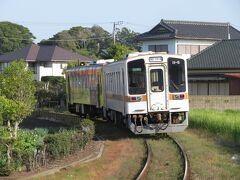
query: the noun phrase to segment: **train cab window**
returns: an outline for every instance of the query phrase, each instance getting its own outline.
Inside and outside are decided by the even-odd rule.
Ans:
[[[145,94],[146,92],[146,75],[145,64],[143,59],[139,59],[141,60],[136,60],[129,62],[128,63],[128,78],[129,94]]]
[[[163,75],[163,73],[162,69],[152,69],[150,72],[151,87],[151,91],[154,92],[160,92],[164,91]]]
[[[169,82],[169,91],[173,93],[178,92],[184,92],[186,91],[185,72],[185,63],[183,59],[171,58],[168,59],[168,64]]]

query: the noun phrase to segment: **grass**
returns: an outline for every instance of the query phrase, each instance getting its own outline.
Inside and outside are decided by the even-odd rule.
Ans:
[[[182,171],[181,164],[181,158],[178,151],[177,147],[168,139],[159,139],[157,140],[150,140],[148,141],[151,147],[152,155],[150,165],[150,167],[147,173],[146,179],[148,180],[157,179],[174,179],[172,180],[179,179],[181,176]]]
[[[229,110],[221,111],[217,110],[197,109],[192,109],[194,110],[190,110],[189,117],[189,127],[192,128],[198,128],[206,130],[212,133],[227,137],[227,138],[231,138],[235,143],[239,143],[240,141],[240,111]]]
[[[240,179],[240,153],[238,148],[228,147],[218,142],[215,137],[211,134],[205,133],[201,130],[193,129],[188,129],[187,131],[180,133],[175,133],[171,134],[183,147],[189,159],[191,175],[191,179],[215,179],[219,180],[232,179]],[[233,159],[234,156],[239,158]]]

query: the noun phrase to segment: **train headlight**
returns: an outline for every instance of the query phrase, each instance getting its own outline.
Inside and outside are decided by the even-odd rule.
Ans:
[[[185,95],[183,94],[174,94],[173,96],[173,100],[181,100],[185,98]]]
[[[142,101],[142,97],[140,96],[133,96],[131,97],[130,98],[130,102],[138,102]]]

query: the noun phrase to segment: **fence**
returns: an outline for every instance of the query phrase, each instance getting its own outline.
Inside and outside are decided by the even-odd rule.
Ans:
[[[190,108],[197,108],[214,109],[223,110],[227,109],[240,110],[240,96],[190,96]]]

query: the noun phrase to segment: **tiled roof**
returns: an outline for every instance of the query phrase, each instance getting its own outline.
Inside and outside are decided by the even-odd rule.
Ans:
[[[228,39],[228,34],[230,34],[230,38],[233,39],[240,39],[240,31],[239,31],[233,27],[228,23],[220,23],[208,22],[186,21],[182,21],[164,20],[162,19],[160,23],[155,26],[154,28],[147,32],[139,35],[137,38],[139,41],[150,40],[171,39],[175,38],[184,39],[202,39],[217,40]]]
[[[7,62],[18,59],[23,59],[26,61],[61,61],[76,60],[87,61],[91,61],[91,59],[87,57],[81,55],[77,53],[75,53],[69,50],[64,49],[54,45],[53,46],[45,45],[39,45],[33,44],[24,48],[17,50],[16,51],[7,53],[0,56],[0,62]]]
[[[237,39],[233,40],[223,40],[215,43],[214,45],[210,46],[199,53],[192,57],[188,60],[188,69],[191,70],[197,70],[212,69],[210,70],[217,69],[240,69],[240,39]]]

